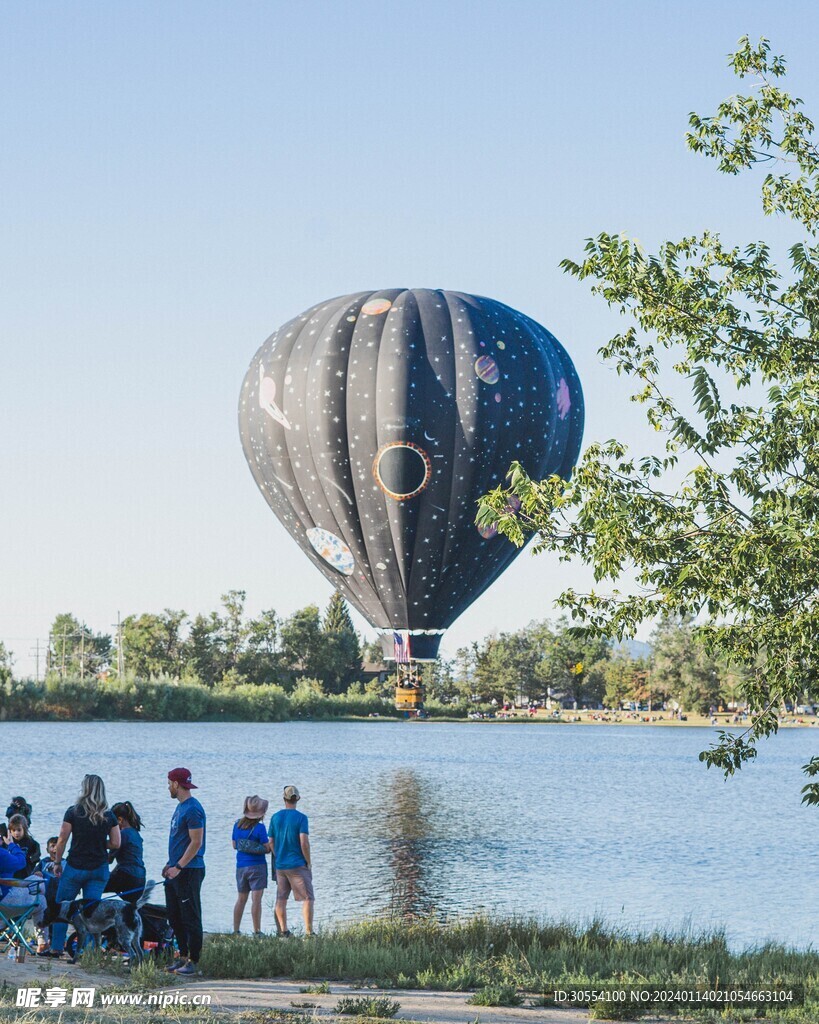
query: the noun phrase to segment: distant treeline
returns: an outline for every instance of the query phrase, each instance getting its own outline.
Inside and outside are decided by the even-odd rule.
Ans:
[[[325,694],[319,681],[302,679],[289,694],[275,684],[219,684],[211,688],[193,680],[181,680],[164,677],[145,679],[127,676],[121,677],[74,679],[51,676],[45,681],[7,679],[0,687],[0,719],[26,721],[142,720],[147,721],[233,721],[278,722],[303,719],[324,719],[350,717],[399,717],[392,702],[373,693]]]
[[[659,622],[648,645],[616,645],[572,627],[564,618],[555,624],[548,621],[533,622],[518,631],[492,636],[459,650],[453,662],[442,661],[427,670],[429,692],[441,700],[464,700],[469,693],[480,701],[517,699],[522,701],[550,699],[566,706],[616,708],[627,702],[644,703],[656,708],[672,703],[685,711],[707,713],[711,707],[742,703],[745,682],[751,674],[764,674],[764,658],[761,653],[759,667],[736,666],[709,655],[701,634],[691,618],[675,618]],[[816,687],[806,678],[803,703],[811,703],[819,698]]]
[[[56,616],[49,635],[45,684],[15,678],[12,655],[0,643],[0,713],[8,717],[70,717],[74,707],[77,717],[142,717],[150,719],[245,718],[273,721],[309,715],[324,716],[390,714],[394,683],[377,642],[365,643],[355,630],[345,600],[336,593],[322,614],[314,604],[283,618],[270,609],[253,618],[245,615],[245,592],[232,590],[223,596],[219,610],[193,617],[173,610],[126,616],[116,633],[96,633],[70,613]],[[711,658],[690,619],[665,620],[658,625],[648,645],[616,645],[583,632],[563,619],[535,621],[517,631],[494,634],[459,650],[454,659],[423,666],[428,702],[454,716],[508,702],[546,701],[567,705],[616,707],[625,702],[650,703],[654,708],[672,702],[684,710],[706,712],[715,705],[741,702],[747,670]],[[815,695],[805,692],[805,703]]]

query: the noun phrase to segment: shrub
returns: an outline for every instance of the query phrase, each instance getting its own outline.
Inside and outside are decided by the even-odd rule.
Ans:
[[[467,1001],[470,1005],[485,1006],[519,1006],[525,1001],[513,986],[505,985],[494,985],[483,988],[474,993]]]
[[[340,1015],[345,1015],[383,1019],[394,1017],[400,1008],[400,1003],[386,997],[344,997],[337,1002],[334,1012]]]

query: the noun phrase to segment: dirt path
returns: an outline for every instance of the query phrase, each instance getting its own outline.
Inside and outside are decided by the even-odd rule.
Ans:
[[[577,1010],[530,1008],[481,1007],[467,1004],[469,993],[442,992],[422,990],[403,990],[362,989],[339,983],[330,983],[331,994],[325,995],[304,994],[299,991],[306,983],[287,980],[216,980],[212,981],[198,980],[185,983],[185,991],[211,994],[213,1007],[237,1010],[269,1008],[285,1010],[304,1009],[315,1015],[330,1016],[339,998],[388,997],[401,1004],[396,1019],[435,1022],[439,1024],[471,1024],[479,1017],[482,1024],[520,1024],[523,1020],[540,1024],[587,1024],[588,1013]]]
[[[273,1009],[288,1011],[300,1010],[311,1017],[341,1021],[350,1019],[336,1016],[332,1012],[340,998],[387,997],[401,1004],[395,1019],[429,1022],[435,1024],[518,1024],[525,1021],[538,1024],[589,1024],[589,1014],[583,1010],[534,1007],[528,1006],[516,1008],[472,1006],[468,1003],[469,993],[420,990],[357,988],[347,984],[330,982],[330,994],[308,994],[299,991],[309,983],[282,979],[261,980],[169,979],[167,990],[210,996],[212,1010],[242,1011]],[[109,973],[92,974],[73,964],[28,958],[24,964],[0,959],[0,982],[19,987],[45,988],[54,987],[93,987],[111,989],[122,980]]]
[[[0,982],[19,987],[65,987],[65,983],[74,986],[110,987],[116,984],[118,979],[110,974],[92,974],[70,963],[27,956],[25,963],[19,964],[4,957],[0,959]]]
[[[537,1020],[538,1024],[585,1024],[589,1016],[581,1011],[475,1007],[467,1004],[469,993],[363,989],[333,982],[328,996],[299,993],[307,983],[287,980],[245,980],[169,979],[168,990],[184,990],[187,995],[202,994],[211,995],[211,1009],[236,1011],[266,1009],[309,1010],[310,1015],[332,1017],[332,1010],[341,997],[387,996],[399,1002],[401,1007],[396,1018],[452,1024],[472,1024],[478,1016],[483,1024],[517,1024],[525,1020]],[[0,981],[19,987],[45,988],[73,986],[111,988],[121,980],[110,974],[91,974],[75,964],[28,958],[24,964],[0,959]]]

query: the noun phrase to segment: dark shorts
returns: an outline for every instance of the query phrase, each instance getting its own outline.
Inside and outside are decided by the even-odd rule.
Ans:
[[[266,889],[268,885],[268,872],[266,860],[263,860],[260,864],[240,867],[236,868],[236,878],[238,893],[244,893]]]
[[[314,900],[314,895],[311,872],[306,866],[292,869],[276,868],[277,894],[277,900],[287,900],[292,890],[295,901]]]

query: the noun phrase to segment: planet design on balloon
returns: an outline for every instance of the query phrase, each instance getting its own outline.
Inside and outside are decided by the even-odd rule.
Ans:
[[[496,523],[485,525],[477,524],[478,533],[486,540],[492,539],[498,535],[498,529]],[[508,514],[513,514],[518,512],[521,507],[521,499],[516,495],[512,494],[508,498],[503,511]]]
[[[561,379],[559,382],[556,395],[556,399],[559,418],[564,421],[571,408],[571,398],[569,388],[565,379]]]
[[[425,451],[419,446],[411,442],[389,442],[379,449],[373,462],[372,471],[377,484],[387,496],[399,501],[407,500],[420,494],[428,485],[432,470],[431,460]]]
[[[382,314],[388,311],[392,304],[390,300],[384,299],[375,299],[369,301],[362,306],[361,310],[362,314],[374,316]]]
[[[291,425],[287,417],[275,401],[276,391],[275,381],[271,377],[264,375],[264,367],[260,363],[259,370],[259,406],[275,421],[286,429],[291,429]]]
[[[316,552],[333,568],[344,575],[351,576],[354,571],[354,560],[351,550],[341,539],[329,531],[317,527],[306,530],[310,543]]]
[[[477,358],[474,365],[475,372],[479,379],[488,384],[495,384],[499,380],[500,374],[497,364],[491,356],[484,355]]]

